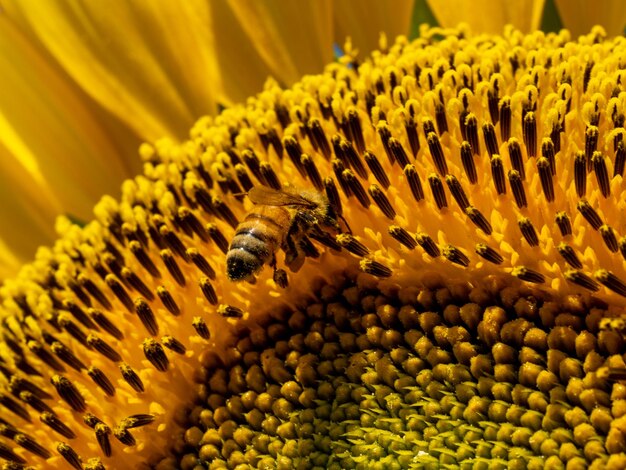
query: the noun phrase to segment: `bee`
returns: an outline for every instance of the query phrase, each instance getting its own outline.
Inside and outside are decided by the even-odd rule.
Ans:
[[[311,246],[311,242],[307,239],[308,235],[333,247],[334,240],[324,229],[337,233],[341,232],[337,216],[325,195],[315,192],[298,191],[294,189],[285,191],[272,189],[265,187],[252,187],[248,193],[248,197],[255,206],[237,227],[226,256],[226,268],[227,276],[231,281],[254,280],[254,276],[267,264],[274,269],[274,281],[283,288],[287,285],[287,276],[285,271],[276,267],[276,254],[279,249],[286,251],[285,263],[293,271],[297,271],[304,261],[307,251],[306,246]]]

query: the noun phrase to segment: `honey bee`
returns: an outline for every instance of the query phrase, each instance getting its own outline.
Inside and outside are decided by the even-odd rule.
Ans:
[[[335,212],[325,195],[315,192],[297,191],[293,189],[285,191],[272,189],[265,187],[252,187],[248,193],[248,197],[255,206],[238,226],[229,247],[226,258],[226,268],[227,276],[231,281],[254,280],[254,276],[267,264],[274,269],[274,281],[283,288],[287,285],[287,276],[285,271],[276,267],[276,254],[279,249],[286,251],[285,263],[293,271],[297,271],[304,261],[307,243],[311,245],[308,235],[332,246],[334,241],[323,228],[337,233],[341,231]]]

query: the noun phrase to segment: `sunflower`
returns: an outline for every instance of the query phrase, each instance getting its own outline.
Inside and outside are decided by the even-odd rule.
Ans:
[[[422,26],[415,40],[381,38],[378,49],[365,56],[348,44],[339,60],[289,86],[269,79],[259,94],[194,123],[186,141],[164,138],[140,145],[143,174],[123,182],[121,198],[104,197],[95,207],[95,220],[80,226],[66,217],[57,221],[58,240],[1,287],[0,398],[0,456],[9,468],[239,468],[623,468],[626,464],[624,320],[626,297],[626,226],[622,217],[624,164],[624,37],[612,37],[599,25],[574,40],[568,31],[524,33],[510,26],[501,34],[478,34],[468,26],[450,27],[440,18],[441,27]],[[238,5],[244,17],[260,7]],[[225,263],[246,255],[249,263]],[[434,16],[444,15],[433,1]]]

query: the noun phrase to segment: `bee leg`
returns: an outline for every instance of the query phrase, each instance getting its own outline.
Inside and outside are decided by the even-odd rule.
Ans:
[[[348,234],[352,235],[352,231],[347,221],[343,216],[339,216],[340,220],[343,221],[344,225],[346,226],[347,232]],[[341,232],[341,230],[338,231]]]
[[[288,277],[286,271],[283,269],[274,269],[273,279],[277,286],[284,288],[288,287]]]
[[[302,251],[306,257],[319,258],[320,254],[316,247],[314,246],[309,237],[303,236],[299,242],[299,247]]]

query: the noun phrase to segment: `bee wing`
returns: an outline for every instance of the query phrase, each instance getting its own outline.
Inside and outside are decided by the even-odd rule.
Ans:
[[[255,186],[249,190],[248,195],[249,199],[255,204],[274,206],[311,206],[315,204],[300,195],[260,186]]]

